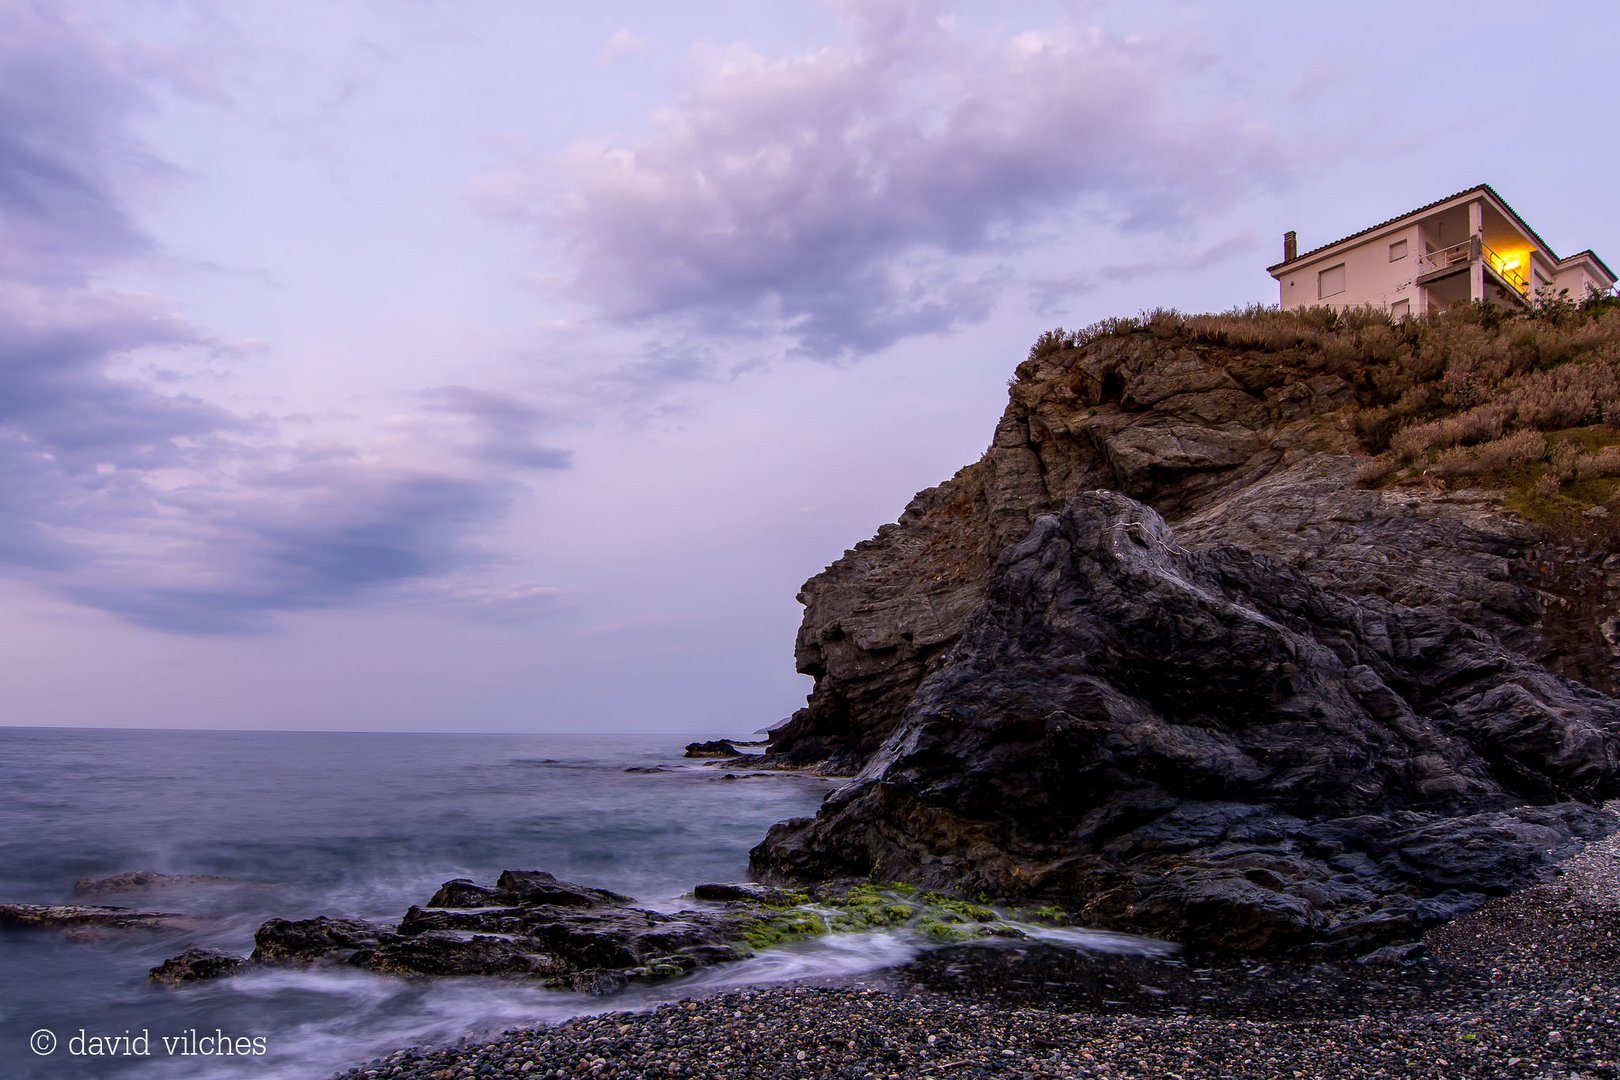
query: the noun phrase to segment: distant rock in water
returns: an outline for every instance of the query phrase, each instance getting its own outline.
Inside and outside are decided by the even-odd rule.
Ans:
[[[0,926],[53,928],[74,930],[89,928],[121,929],[130,928],[162,928],[187,924],[191,920],[177,913],[145,911],[108,906],[15,904],[0,904]]]
[[[684,756],[690,758],[719,758],[740,756],[741,752],[728,740],[713,740],[691,743],[686,746]]]
[[[150,870],[132,870],[97,879],[80,879],[74,883],[74,895],[91,896],[152,891],[166,888],[196,886],[239,885],[243,883],[231,878],[218,876],[189,874],[175,875],[165,874]]]
[[[815,817],[777,825],[753,854],[752,870],[766,882],[862,876],[1058,902],[1096,923],[1225,947],[1262,950],[1325,942],[1361,948],[1462,912],[1488,894],[1525,885],[1582,839],[1612,831],[1612,818],[1585,803],[1620,791],[1620,703],[1516,654],[1438,606],[1403,606],[1372,595],[1346,596],[1267,556],[1224,543],[1186,551],[1158,513],[1123,494],[1095,490],[1042,517],[1000,557],[960,638],[920,685],[857,779],[833,795]]]

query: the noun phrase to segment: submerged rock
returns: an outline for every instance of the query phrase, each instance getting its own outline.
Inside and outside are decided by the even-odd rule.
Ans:
[[[1277,560],[1226,544],[1186,551],[1157,512],[1122,494],[1097,490],[1074,498],[1002,554],[960,639],[922,682],[858,778],[830,798],[816,817],[777,825],[752,855],[753,872],[769,882],[858,875],[1056,902],[1097,923],[1232,948],[1267,949],[1325,942],[1356,949],[1460,913],[1490,894],[1527,884],[1582,839],[1612,831],[1613,819],[1582,802],[1613,794],[1620,776],[1620,702],[1537,665],[1437,606],[1412,607],[1327,589]]]
[[[74,883],[74,895],[89,896],[143,892],[178,887],[196,886],[239,885],[243,883],[227,877],[191,874],[172,875],[149,870],[132,870],[97,879],[80,879]]]
[[[187,917],[176,913],[146,911],[110,906],[11,904],[0,904],[0,926],[14,926],[71,929],[99,928],[112,929],[135,928],[157,928],[187,924]]]

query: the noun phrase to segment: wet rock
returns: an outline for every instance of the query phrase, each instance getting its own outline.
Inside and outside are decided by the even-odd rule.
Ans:
[[[144,911],[111,906],[12,904],[0,904],[0,926],[73,929],[100,928],[108,929],[149,928],[183,925],[189,921],[185,916],[175,913]]]
[[[428,902],[428,907],[439,908],[475,908],[505,906],[506,901],[500,897],[494,888],[478,885],[469,879],[454,879],[444,883]]]
[[[255,948],[250,959],[255,963],[264,964],[308,962],[325,959],[348,959],[359,950],[375,948],[382,939],[391,933],[390,928],[360,920],[322,916],[309,919],[292,921],[278,918],[265,922],[255,933]]]
[[[507,903],[535,906],[593,907],[628,903],[631,898],[611,891],[583,886],[558,879],[548,872],[533,870],[520,871],[508,870],[502,872],[496,883],[495,895]]]
[[[551,984],[605,992],[631,981],[672,977],[707,965],[739,960],[748,954],[733,945],[756,923],[762,909],[757,904],[735,903],[725,909],[663,913],[634,907],[620,894],[561,880],[544,871],[505,871],[491,888],[463,878],[447,881],[426,906],[411,906],[396,928],[331,916],[295,921],[272,919],[257,931],[252,964],[339,963],[388,974],[435,976],[506,976],[538,979]]]
[[[384,973],[441,976],[502,975],[511,976],[548,975],[556,968],[546,957],[524,950],[523,943],[495,936],[465,935],[449,931],[427,931],[409,935],[385,935],[375,947],[358,951],[348,961],[351,965]]]
[[[724,902],[750,902],[769,905],[789,902],[790,892],[786,890],[756,882],[731,882],[727,883],[705,883],[697,885],[693,890],[695,899]]]
[[[739,756],[741,752],[728,740],[713,740],[691,743],[686,746],[684,756],[690,758],[719,758]]]
[[[1092,922],[1228,948],[1267,950],[1328,942],[1345,949],[1406,934],[1538,878],[1551,862],[1615,827],[1610,816],[1581,802],[1611,794],[1620,780],[1620,703],[1535,664],[1442,610],[1335,593],[1270,558],[1228,545],[1187,551],[1158,514],[1122,494],[1095,491],[1075,498],[1004,553],[961,640],[910,700],[902,719],[857,779],[832,795],[816,817],[777,825],[752,855],[755,875],[778,882],[875,874],[923,885],[1055,901]]]
[[[155,983],[175,985],[186,982],[209,980],[233,974],[248,963],[243,957],[217,950],[193,947],[149,970],[149,978]]]

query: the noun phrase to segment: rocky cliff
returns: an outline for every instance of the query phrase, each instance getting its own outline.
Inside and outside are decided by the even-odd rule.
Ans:
[[[772,733],[769,753],[780,762],[861,774],[813,819],[779,826],[754,854],[757,874],[781,878],[868,874],[1057,899],[1101,921],[1238,945],[1365,937],[1439,917],[1533,877],[1552,852],[1611,826],[1583,804],[1613,793],[1617,772],[1620,572],[1609,511],[1620,511],[1610,380],[1620,363],[1620,312],[1602,304],[1550,318],[1506,322],[1476,310],[1392,328],[1383,318],[1269,313],[1191,319],[1166,313],[1073,335],[1046,335],[1020,367],[989,451],[805,585],[797,664],[817,681],[807,706]]]

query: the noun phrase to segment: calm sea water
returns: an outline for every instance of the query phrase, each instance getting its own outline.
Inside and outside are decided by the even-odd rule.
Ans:
[[[600,1009],[633,1006],[711,985],[866,970],[901,962],[917,947],[894,936],[828,939],[607,1000],[485,979],[414,981],[346,971],[280,969],[176,989],[151,985],[147,969],[193,944],[250,952],[253,931],[265,918],[334,914],[393,921],[451,877],[491,881],[503,868],[537,869],[633,895],[646,906],[672,910],[695,882],[742,878],[748,850],[774,821],[813,812],[830,784],[795,774],[725,781],[716,769],[681,763],[682,736],[478,735],[131,731],[0,728],[0,902],[69,903],[74,881],[135,869],[229,877],[235,883],[162,890],[128,903],[198,915],[192,930],[126,931],[83,942],[53,930],[0,930],[0,1075],[7,1077],[319,1076],[414,1042],[437,1041]],[[171,1055],[160,1040],[192,1033],[264,1040],[264,1056]],[[149,1056],[75,1057],[71,1040],[82,1031],[88,1036],[148,1035]],[[30,1037],[41,1028],[56,1036],[57,1050],[44,1058],[30,1052]],[[634,774],[625,769],[662,764],[670,771]]]

